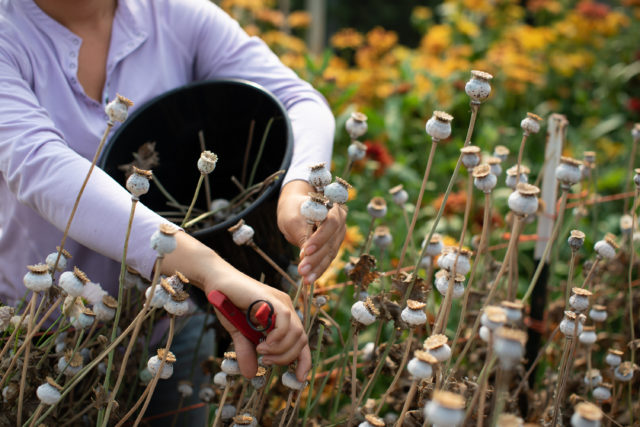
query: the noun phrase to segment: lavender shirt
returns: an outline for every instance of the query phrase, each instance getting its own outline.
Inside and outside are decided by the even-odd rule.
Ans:
[[[107,122],[103,107],[119,93],[133,100],[138,106],[156,95],[187,83],[217,77],[241,78],[259,83],[274,93],[288,109],[295,138],[293,163],[284,180],[306,179],[309,164],[330,160],[335,122],[322,96],[283,65],[261,40],[249,36],[224,12],[208,0],[119,0],[112,28],[102,103],[87,97],[77,78],[77,58],[82,39],[44,13],[32,0],[0,0],[0,302],[14,304],[25,292],[22,280],[28,264],[40,263],[59,244],[76,195],[87,172]],[[131,202],[129,193],[102,171],[95,169],[79,205],[66,246],[73,256],[72,262],[113,295],[117,295],[117,274]],[[127,263],[149,277],[156,254],[149,248],[149,238],[163,219],[139,204],[135,215]]]

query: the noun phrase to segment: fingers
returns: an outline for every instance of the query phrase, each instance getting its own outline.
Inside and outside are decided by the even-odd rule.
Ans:
[[[298,271],[304,278],[306,282],[310,283],[316,280],[328,267],[336,255],[344,238],[346,231],[346,226],[344,220],[346,215],[342,209],[338,208],[334,208],[327,219],[309,239],[301,252],[302,260],[298,267]]]
[[[312,362],[310,349],[308,343],[303,349],[300,354],[298,358],[298,363],[296,367],[296,376],[298,381],[302,382],[306,380],[308,374],[311,369]]]
[[[249,379],[256,376],[258,365],[255,350],[252,342],[250,341],[237,329],[216,309],[216,314],[223,326],[229,333],[234,343],[234,347],[236,352],[237,358],[241,373],[244,377]]]

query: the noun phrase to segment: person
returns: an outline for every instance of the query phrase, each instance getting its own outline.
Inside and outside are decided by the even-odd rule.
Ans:
[[[308,283],[319,277],[335,256],[345,233],[345,211],[335,206],[324,223],[305,241],[306,224],[298,210],[312,188],[306,181],[309,164],[330,160],[335,123],[324,97],[282,64],[260,39],[248,36],[233,19],[209,0],[0,0],[0,302],[13,305],[25,294],[21,281],[28,265],[42,262],[59,244],[74,201],[107,123],[103,107],[119,93],[135,102],[134,108],[166,91],[194,81],[230,77],[252,80],[274,93],[287,109],[294,135],[293,161],[284,179],[278,203],[277,223],[287,240],[301,248],[300,274]],[[312,365],[307,338],[288,296],[239,272],[214,252],[184,232],[177,233],[178,248],[162,262],[162,274],[180,271],[207,293],[215,288],[224,292],[237,307],[246,308],[256,299],[269,299],[276,311],[276,327],[257,349],[225,320],[220,319],[233,338],[242,374],[251,378],[257,370],[256,349],[267,364],[285,365],[297,360],[296,375],[302,381]],[[104,172],[95,168],[82,197],[65,247],[73,256],[73,262],[112,295],[116,297],[119,266],[130,207],[130,194]],[[126,264],[150,278],[156,256],[148,240],[164,220],[140,204],[135,214]]]

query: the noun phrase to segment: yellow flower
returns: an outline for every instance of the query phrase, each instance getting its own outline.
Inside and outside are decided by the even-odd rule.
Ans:
[[[311,22],[311,17],[308,12],[302,11],[295,11],[288,15],[288,23],[291,28],[305,28],[309,26]]]
[[[469,37],[474,37],[478,35],[480,31],[477,25],[473,22],[465,18],[461,18],[456,22],[458,30],[463,34]]]
[[[288,52],[280,55],[280,59],[283,64],[295,70],[301,70],[305,68],[306,64],[304,56],[298,53]]]
[[[284,22],[284,16],[281,11],[270,9],[263,9],[256,11],[255,15],[256,19],[265,22],[269,23],[276,27],[281,27]]]
[[[430,8],[423,6],[416,6],[412,11],[413,18],[421,21],[425,21],[432,18],[433,14]]]
[[[435,25],[430,28],[422,39],[421,44],[421,48],[425,50],[427,53],[438,54],[444,51],[451,43],[451,28],[446,25]]]
[[[392,31],[388,31],[380,27],[376,27],[368,32],[366,36],[368,45],[374,48],[378,52],[383,52],[387,51],[393,47],[397,43],[398,37],[396,33]]]
[[[338,49],[351,48],[356,48],[362,45],[364,41],[363,35],[352,28],[346,28],[337,32],[331,37],[330,41],[331,45]]]

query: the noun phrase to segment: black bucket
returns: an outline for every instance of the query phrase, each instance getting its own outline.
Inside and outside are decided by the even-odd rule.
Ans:
[[[240,80],[212,80],[188,85],[160,95],[136,110],[118,129],[105,147],[99,164],[106,172],[124,186],[125,174],[117,166],[133,162],[133,154],[146,142],[156,142],[155,149],[159,156],[159,165],[153,168],[153,173],[170,194],[182,205],[190,204],[200,174],[196,165],[202,149],[198,135],[202,130],[207,149],[217,154],[219,158],[216,168],[210,176],[212,199],[223,198],[230,199],[239,194],[239,188],[230,181],[232,176],[241,182],[244,168],[246,184],[257,157],[268,123],[272,120],[256,170],[253,183],[259,183],[277,171],[289,167],[292,154],[292,132],[286,109],[275,96],[257,84]],[[276,209],[281,179],[272,184],[256,199],[241,211],[220,223],[188,231],[199,240],[216,251],[238,269],[257,279],[264,275],[267,283],[278,286],[281,280],[273,269],[248,247],[239,247],[234,244],[227,229],[242,218],[256,230],[254,241],[284,268],[289,261],[291,248],[278,230],[276,220]],[[161,192],[152,184],[149,193],[141,197],[141,202],[156,212],[171,210]],[[205,188],[203,184],[195,206],[206,212]],[[251,126],[253,130],[247,163],[245,157]]]

